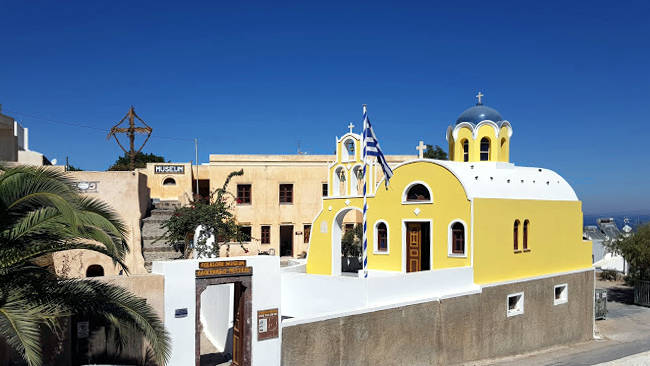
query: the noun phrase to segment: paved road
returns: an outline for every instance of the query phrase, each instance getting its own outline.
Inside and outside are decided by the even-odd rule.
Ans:
[[[491,365],[510,366],[530,365],[569,366],[596,365],[602,363],[609,365],[650,365],[650,321],[650,308],[631,305],[633,293],[632,289],[620,283],[604,282],[597,281],[596,286],[608,288],[608,318],[596,322],[597,329],[602,339],[583,343],[558,347],[530,354],[496,360],[486,361],[479,364]]]

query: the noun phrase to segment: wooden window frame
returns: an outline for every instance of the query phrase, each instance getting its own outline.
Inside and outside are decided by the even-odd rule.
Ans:
[[[513,227],[513,247],[515,252],[519,252],[519,243],[518,239],[519,233],[519,227],[521,224],[520,222],[517,218],[514,222]]]
[[[489,138],[485,137],[483,137],[480,141],[480,161],[489,161],[490,159],[491,142]],[[488,142],[487,143],[487,149],[485,152],[483,149],[484,141]],[[486,159],[483,159],[483,154],[486,154]]]
[[[451,231],[452,229],[452,246],[451,250],[452,254],[465,254],[465,226],[459,222],[455,222],[452,226]],[[457,248],[457,243],[460,242],[460,249]],[[458,228],[458,224],[460,227],[462,228]]]
[[[279,203],[282,204],[293,204],[293,184],[291,183],[282,183],[284,184],[279,184]]]
[[[303,227],[303,242],[304,244],[308,244],[310,242],[311,224],[304,224]]]
[[[237,195],[236,202],[237,200],[237,205],[251,205],[252,203],[252,184],[237,184]],[[247,187],[247,191],[246,193],[246,189]]]
[[[270,244],[271,228],[271,226],[269,225],[262,225],[261,228],[261,233],[260,237],[261,241],[261,244]],[[265,233],[265,229],[266,227],[267,231]]]
[[[530,221],[526,218],[523,223],[523,238],[522,243],[523,251],[530,251],[529,247],[528,246],[528,241],[529,231]]]
[[[465,139],[460,143],[462,144],[463,154],[463,161],[465,162],[469,162],[469,141],[466,139]]]
[[[387,252],[388,250],[388,232],[387,225],[383,222],[381,222],[377,224],[377,251],[380,252]],[[382,227],[383,224],[383,229]]]

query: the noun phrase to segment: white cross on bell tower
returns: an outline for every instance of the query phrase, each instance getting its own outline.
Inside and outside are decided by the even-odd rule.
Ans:
[[[478,101],[477,105],[482,105],[482,97],[485,95],[483,94],[479,91],[477,95],[476,94],[476,99],[477,97]]]
[[[350,129],[349,133],[353,133],[353,129],[355,126],[351,121],[349,125],[348,124],[349,131]]]
[[[419,158],[422,159],[423,159],[423,155],[425,148],[426,150],[426,145],[424,145],[423,141],[419,141],[419,145],[415,148],[419,151]]]

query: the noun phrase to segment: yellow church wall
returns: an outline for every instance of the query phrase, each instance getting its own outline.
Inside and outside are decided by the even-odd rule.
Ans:
[[[491,283],[561,272],[590,268],[592,249],[591,242],[582,240],[582,220],[581,201],[551,201],[496,199],[475,199],[474,206],[475,225],[474,229],[475,255],[474,267],[475,283],[480,284]],[[530,222],[528,241],[529,251],[522,251],[523,243],[523,223],[527,218]],[[514,252],[513,233],[515,219],[520,219],[519,236],[519,252]]]
[[[508,136],[508,127],[502,126],[499,132],[499,161],[504,162],[509,162],[509,151],[510,139]]]
[[[473,134],[472,130],[468,127],[463,127],[458,130],[458,133],[456,141],[459,141],[453,147],[455,148],[454,153],[455,161],[463,161],[464,156],[463,155],[463,143],[462,145],[463,140],[467,139],[468,141],[469,161],[475,161],[474,152],[474,143]]]
[[[369,270],[402,271],[404,260],[403,253],[405,229],[403,221],[432,221],[431,235],[433,244],[433,258],[432,269],[438,269],[465,266],[469,266],[471,261],[471,243],[470,204],[460,183],[446,168],[431,162],[411,162],[397,168],[387,191],[382,182],[378,189],[376,196],[368,198],[368,266]],[[362,208],[362,198],[323,199],[323,209],[314,221],[307,265],[307,273],[331,274],[332,252],[332,228],[336,215],[344,209],[352,207]],[[448,254],[449,241],[448,232],[450,223],[458,219],[464,222],[467,235],[466,257],[453,257]],[[414,182],[421,182],[428,186],[433,196],[433,203],[414,203],[402,204],[404,189]],[[388,227],[388,254],[374,253],[374,228],[379,219],[385,221]],[[417,208],[420,212],[415,214]]]

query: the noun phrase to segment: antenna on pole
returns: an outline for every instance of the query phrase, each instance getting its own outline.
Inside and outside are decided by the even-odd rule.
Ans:
[[[116,125],[112,127],[108,134],[107,139],[114,137],[121,149],[130,156],[130,166],[131,170],[135,170],[135,158],[137,154],[141,152],[144,146],[152,134],[152,128],[143,121],[135,112],[133,106],[131,106],[127,114]],[[136,133],[147,134],[147,137],[140,147],[136,151],[135,146],[135,137]],[[125,147],[121,144],[116,135],[121,133],[126,134],[129,139],[129,150],[127,151]],[[145,127],[136,127],[135,122],[136,117]],[[128,117],[128,128],[119,127]]]

